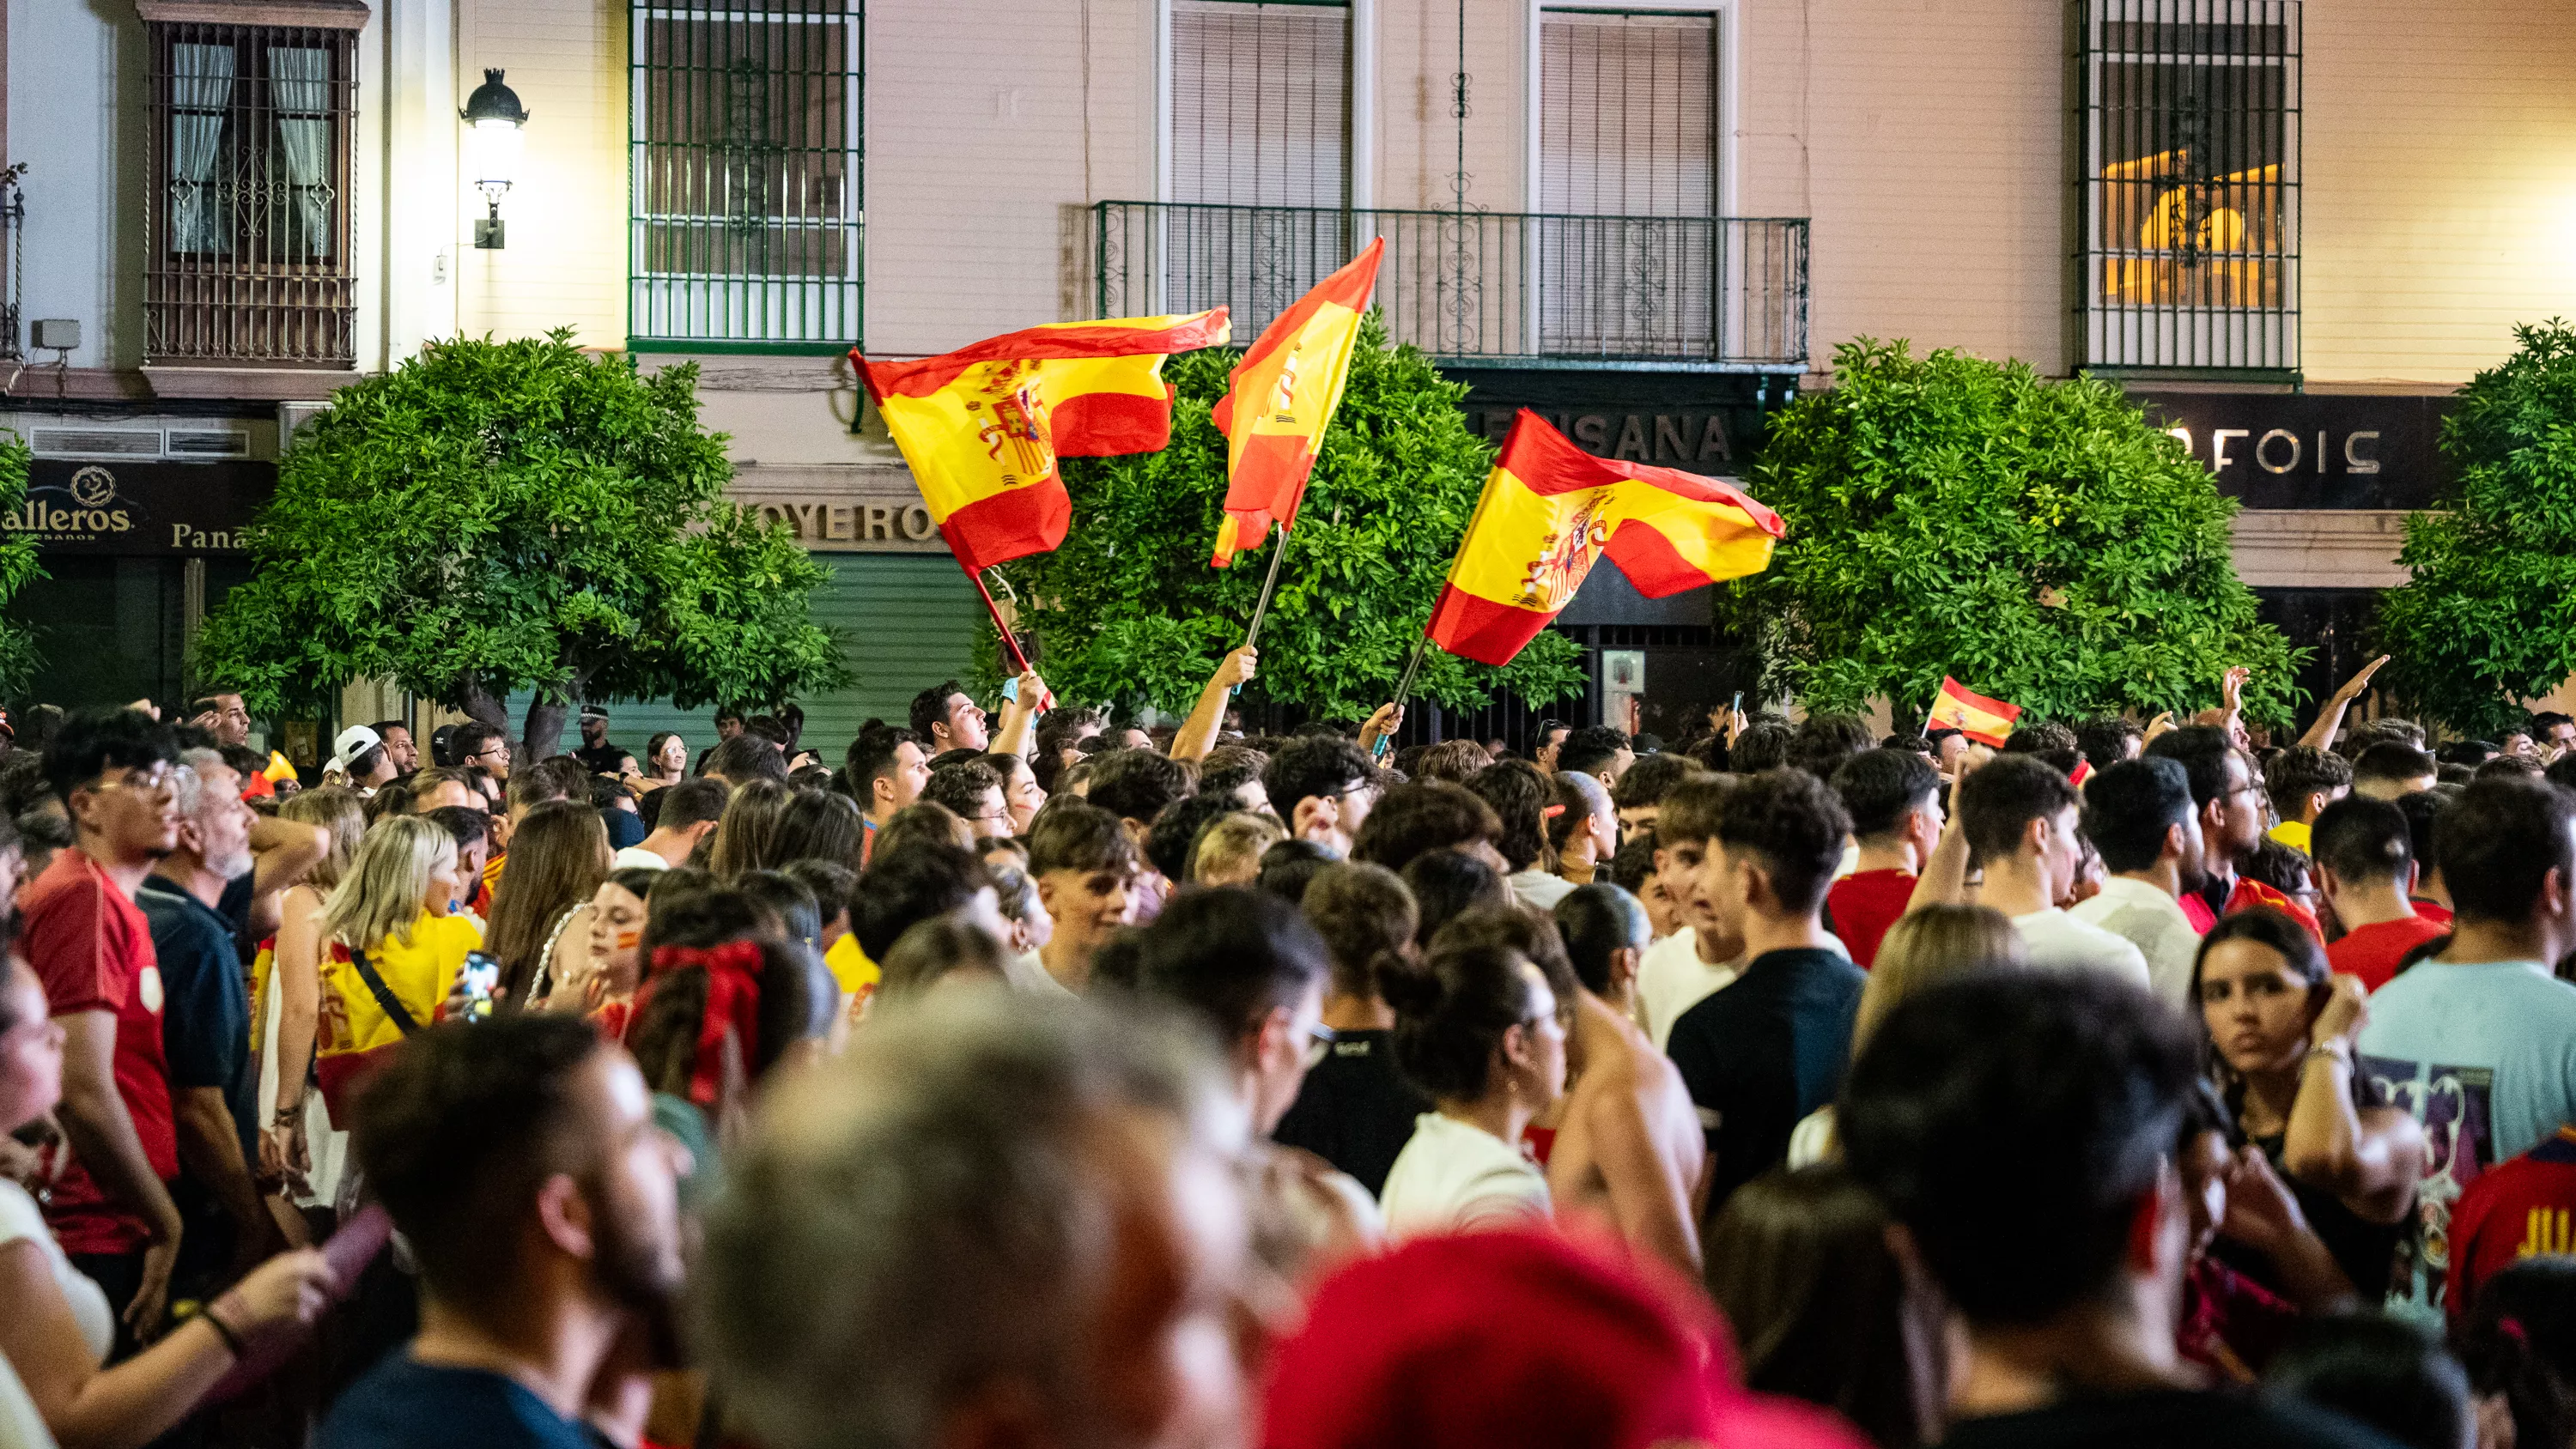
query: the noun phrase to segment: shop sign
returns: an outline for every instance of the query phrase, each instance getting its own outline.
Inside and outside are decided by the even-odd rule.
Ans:
[[[253,519],[275,490],[275,465],[267,462],[199,463],[143,463],[37,459],[31,463],[28,495],[22,504],[0,516],[0,531],[35,537],[45,552],[99,555],[173,555],[242,554],[249,552]]]
[[[2448,475],[2437,444],[2440,424],[2453,399],[2440,395],[2336,395],[2139,390],[2131,394],[2151,420],[2177,438],[2210,471],[2220,491],[2255,510],[2419,510],[2433,506]]]
[[[945,552],[947,547],[909,475],[895,470],[839,467],[745,466],[738,469],[726,497],[753,510],[763,522],[782,525],[801,546],[814,552]]]

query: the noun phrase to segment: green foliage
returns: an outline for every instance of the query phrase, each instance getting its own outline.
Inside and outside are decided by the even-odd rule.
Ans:
[[[2514,698],[2546,695],[2576,671],[2576,328],[2554,319],[2516,328],[2517,352],[2500,366],[2478,374],[2460,393],[2440,439],[2459,481],[2444,510],[2410,515],[2399,561],[2411,571],[2411,581],[2383,597],[2381,624],[2394,688],[2424,713],[2465,732],[2488,735],[2526,715]]]
[[[1996,364],[1944,350],[1917,361],[1904,344],[1861,339],[1837,350],[1835,388],[1801,398],[1773,417],[1750,491],[1785,516],[1789,532],[1768,573],[1720,587],[1720,615],[1761,640],[1768,688],[1797,693],[1811,709],[1856,710],[1876,695],[1918,712],[1928,707],[1945,672],[1974,689],[2060,720],[2120,708],[2185,711],[2215,704],[2226,667],[2248,665],[2247,714],[2260,721],[2287,721],[2295,656],[2278,632],[2256,621],[2256,599],[2232,572],[2228,523],[2234,509],[2176,440],[2152,428],[2115,385],[2097,380],[2046,382],[2021,363]]]
[[[1360,716],[1387,700],[1440,589],[1492,462],[1492,446],[1468,430],[1457,405],[1464,387],[1446,382],[1417,348],[1389,348],[1380,317],[1372,311],[1354,351],[1350,379],[1314,469],[1261,637],[1259,677],[1248,689],[1329,716]],[[1039,635],[1048,682],[1063,697],[1188,709],[1223,655],[1241,642],[1276,543],[1238,556],[1225,571],[1208,566],[1226,491],[1226,443],[1209,419],[1240,351],[1211,348],[1172,359],[1165,374],[1177,391],[1170,445],[1160,453],[1063,462],[1075,520],[1063,547],[1001,568],[1022,604],[1022,627]],[[1537,705],[1580,691],[1579,645],[1548,631],[1500,670],[1431,650],[1416,681],[1415,694],[1452,707],[1481,707],[1504,688]]]
[[[24,624],[0,619],[0,694],[14,695],[28,686],[38,664],[38,653],[32,633]],[[37,539],[29,533],[0,533],[0,606],[6,606],[29,581],[42,576]],[[16,512],[27,500],[32,451],[25,439],[13,431],[0,428],[0,513]]]
[[[497,725],[511,690],[535,690],[527,731],[532,749],[550,749],[568,701],[671,697],[684,708],[713,701],[763,703],[844,684],[849,671],[833,638],[809,621],[806,597],[825,572],[779,528],[766,526],[720,496],[730,474],[722,437],[699,428],[695,367],[672,367],[646,379],[626,360],[586,356],[563,329],[542,340],[438,342],[391,373],[347,387],[299,435],[281,465],[278,492],[257,523],[254,576],[210,615],[200,636],[199,674],[240,688],[257,709],[328,707],[347,678],[379,675]]]

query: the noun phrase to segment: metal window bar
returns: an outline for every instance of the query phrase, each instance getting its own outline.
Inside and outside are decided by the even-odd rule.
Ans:
[[[2299,366],[2299,262],[2302,14],[2300,0],[2079,0],[2084,133],[2082,277],[2088,366],[2293,374]]]
[[[160,21],[149,26],[145,308],[146,362],[353,367],[355,288],[348,257],[356,77],[354,29]]]
[[[837,352],[861,341],[864,255],[863,162],[864,0],[758,0],[734,6],[638,5],[631,9],[630,338],[639,345]]]
[[[0,170],[0,286],[5,286],[5,292],[0,292],[0,361],[20,362],[25,358],[23,326],[23,291],[25,200],[22,179],[27,167],[21,163]]]
[[[1095,204],[1094,258],[1099,316],[1139,315],[1229,305],[1237,337],[1253,337],[1296,298],[1378,236],[1387,240],[1375,296],[1393,340],[1453,361],[1649,362],[1772,371],[1802,367],[1807,355],[1808,223],[1804,218],[1639,217],[1177,204],[1106,200]],[[1534,339],[1524,319],[1545,319]]]

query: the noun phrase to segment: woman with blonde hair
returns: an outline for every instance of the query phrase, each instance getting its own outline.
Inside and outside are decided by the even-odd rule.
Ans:
[[[357,793],[341,787],[324,787],[296,794],[279,805],[281,817],[327,830],[331,844],[323,859],[281,897],[278,933],[263,944],[254,962],[252,1012],[258,1035],[259,1088],[256,1100],[268,1113],[256,1126],[260,1175],[293,1185],[312,1174],[307,1087],[319,1022],[321,933],[319,921],[325,902],[347,873],[366,831],[363,803]],[[338,1162],[328,1164],[327,1178],[337,1181]]]
[[[557,991],[567,991],[576,1009],[581,1004],[581,982],[570,979],[585,973],[591,902],[613,866],[605,824],[598,810],[585,801],[555,800],[532,807],[516,828],[495,895],[487,932],[488,950],[499,962],[505,1001],[529,1009],[545,1009]]]
[[[319,931],[324,944],[319,962],[321,1026],[316,1071],[332,1141],[327,1152],[317,1141],[312,1156],[338,1163],[344,1156],[350,1091],[366,1070],[408,1036],[435,1021],[469,953],[480,947],[483,936],[470,919],[454,913],[463,891],[455,839],[435,823],[413,815],[383,819],[367,832],[352,861],[320,912]],[[326,1187],[315,1174],[314,1191],[327,1199],[337,1191],[336,1180]]]
[[[1914,907],[1885,934],[1855,1011],[1850,1057],[1857,1061],[1878,1024],[1902,1001],[1944,981],[1981,970],[2026,968],[2028,960],[2019,934],[2002,912],[1980,905],[1937,904]],[[1839,1157],[1832,1109],[1829,1105],[1809,1114],[1793,1132],[1786,1165],[1794,1170]]]

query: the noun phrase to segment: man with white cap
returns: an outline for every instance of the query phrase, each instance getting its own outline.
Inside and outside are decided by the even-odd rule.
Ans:
[[[376,788],[394,779],[399,772],[375,729],[362,725],[352,725],[342,730],[335,739],[335,754],[325,766],[326,775],[337,774],[363,797],[372,795]]]

